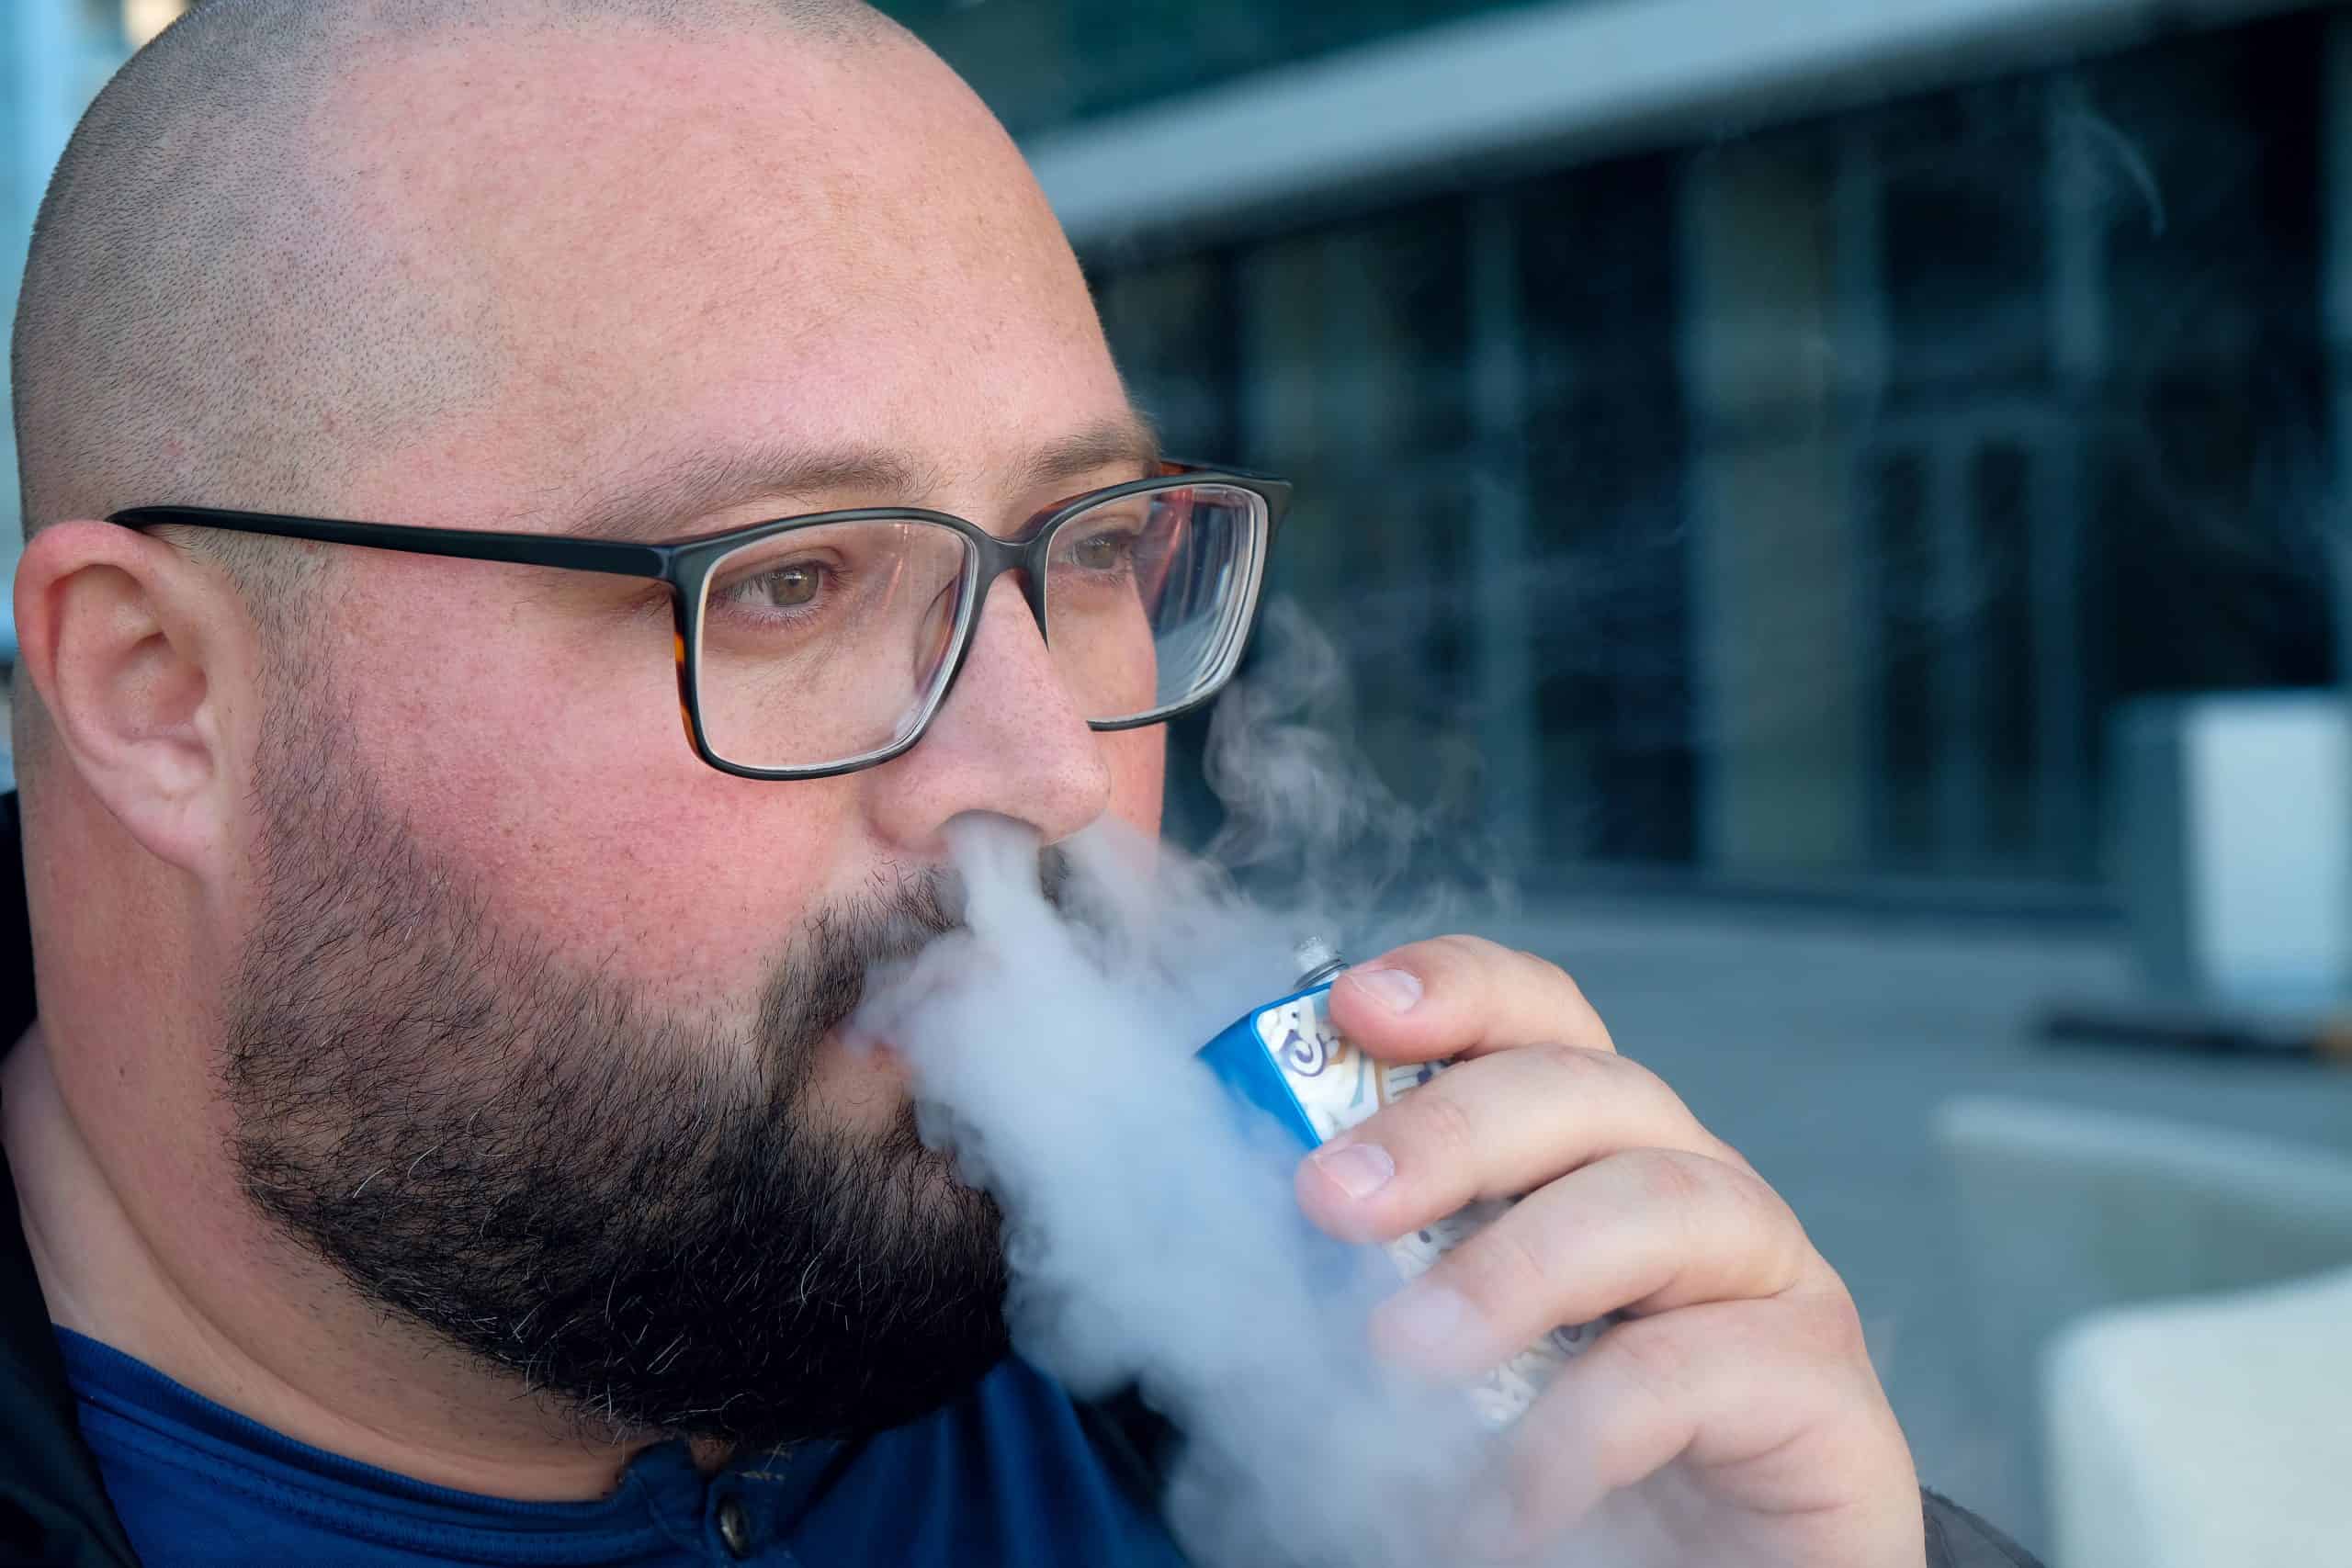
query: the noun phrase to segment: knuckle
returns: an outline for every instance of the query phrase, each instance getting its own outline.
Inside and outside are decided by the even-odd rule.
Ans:
[[[1458,1267],[1453,1284],[1489,1321],[1510,1326],[1512,1319],[1526,1315],[1526,1303],[1545,1299],[1555,1281],[1543,1252],[1519,1227],[1498,1224],[1456,1252],[1451,1260]]]
[[[1780,1233],[1803,1235],[1792,1210],[1774,1189],[1744,1162],[1729,1163],[1710,1154],[1686,1156],[1706,1167],[1726,1202],[1736,1205],[1745,1224]]]
[[[1710,1287],[1741,1297],[1773,1297],[1790,1291],[1804,1279],[1810,1246],[1786,1202],[1759,1178],[1703,1155],[1678,1149],[1643,1149],[1621,1155],[1648,1225],[1658,1233],[1673,1236],[1676,1255],[1713,1282]]]
[[[1626,1157],[1632,1162],[1642,1196],[1651,1207],[1679,1214],[1689,1214],[1716,1196],[1719,1181],[1702,1157],[1673,1150],[1649,1149],[1632,1152]]]
[[[1807,1344],[1826,1359],[1839,1364],[1867,1363],[1870,1358],[1867,1333],[1856,1303],[1845,1291],[1824,1291],[1807,1300],[1801,1314]]]
[[[1449,1166],[1457,1166],[1476,1155],[1480,1142],[1477,1119],[1457,1093],[1450,1091],[1442,1076],[1400,1100],[1389,1113],[1404,1123],[1405,1140]]]
[[[1690,1381],[1692,1354],[1669,1315],[1633,1321],[1611,1330],[1621,1376],[1639,1393],[1660,1404],[1675,1402]]]
[[[1528,1047],[1535,1062],[1553,1080],[1552,1092],[1588,1102],[1604,1098],[1641,1105],[1680,1105],[1670,1090],[1650,1069],[1616,1053],[1607,1043],[1605,1033],[1599,1043],[1562,1040]]]
[[[1474,974],[1491,966],[1497,945],[1484,939],[1466,935],[1448,935],[1432,939],[1421,945],[1447,974]]]
[[[1555,1080],[1558,1090],[1565,1094],[1593,1091],[1597,1085],[1617,1077],[1620,1070],[1615,1064],[1622,1060],[1611,1054],[1568,1042],[1550,1042],[1527,1048],[1535,1065]]]

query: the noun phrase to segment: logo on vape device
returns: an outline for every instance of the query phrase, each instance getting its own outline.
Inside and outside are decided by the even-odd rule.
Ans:
[[[1330,1065],[1333,1058],[1333,1037],[1321,1028],[1303,1031],[1295,1024],[1284,1031],[1283,1041],[1275,1050],[1277,1060],[1288,1071],[1308,1077],[1318,1076]]]
[[[1328,1140],[1429,1080],[1446,1068],[1447,1063],[1383,1064],[1364,1055],[1334,1028],[1329,1017],[1326,992],[1318,991],[1261,1011],[1254,1020],[1260,1041],[1279,1068],[1319,1140]]]

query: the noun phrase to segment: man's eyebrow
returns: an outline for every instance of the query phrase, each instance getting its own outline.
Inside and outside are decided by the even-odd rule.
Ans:
[[[699,520],[761,497],[788,498],[846,491],[864,492],[880,504],[914,503],[943,488],[938,471],[889,449],[820,449],[782,442],[760,442],[646,462],[599,487],[582,506],[568,509],[562,534],[574,537],[652,543],[694,533]],[[1038,491],[1109,468],[1127,468],[1145,478],[1159,458],[1157,434],[1140,413],[1095,423],[1051,442],[1023,457],[1014,480],[1023,491]]]
[[[1029,456],[1021,477],[1023,489],[1035,491],[1110,468],[1134,468],[1136,478],[1148,477],[1161,458],[1157,431],[1139,412],[1130,412],[1126,418],[1101,421],[1049,444]]]
[[[650,543],[692,532],[697,520],[762,496],[812,495],[846,490],[902,496],[922,492],[929,477],[903,456],[887,450],[819,449],[790,443],[764,441],[650,458],[598,487],[584,503],[568,510],[562,534],[577,537]]]

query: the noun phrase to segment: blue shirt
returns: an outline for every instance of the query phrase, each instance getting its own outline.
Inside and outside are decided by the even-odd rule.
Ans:
[[[745,1459],[710,1476],[699,1473],[682,1443],[660,1444],[632,1461],[615,1492],[593,1503],[518,1503],[424,1483],[305,1446],[203,1398],[125,1354],[67,1330],[58,1331],[83,1429],[131,1540],[149,1568],[250,1563],[417,1568],[426,1565],[785,1565],[888,1564],[895,1568],[1042,1568],[1126,1564],[1181,1568],[1182,1559],[1159,1519],[1129,1497],[1089,1443],[1067,1394],[1023,1362],[1006,1361],[966,1398],[910,1425],[851,1443],[815,1443]]]

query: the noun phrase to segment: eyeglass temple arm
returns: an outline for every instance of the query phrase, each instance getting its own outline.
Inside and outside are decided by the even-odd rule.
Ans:
[[[669,575],[669,552],[662,547],[544,535],[380,525],[195,507],[137,507],[113,513],[107,521],[136,529],[172,525],[193,526],[437,556],[594,571],[660,580]]]

